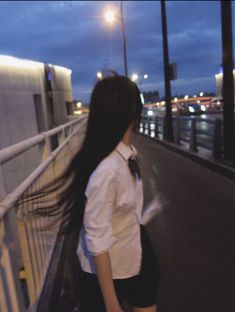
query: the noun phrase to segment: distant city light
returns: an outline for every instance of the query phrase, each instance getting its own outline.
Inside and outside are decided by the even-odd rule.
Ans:
[[[174,102],[178,102],[178,98],[176,96],[174,99]]]
[[[140,93],[140,95],[141,101],[144,106],[145,102],[144,98],[143,93]]]
[[[190,97],[188,95],[185,95],[184,99],[186,100]]]
[[[197,100],[198,105],[200,102],[200,100]]]
[[[134,73],[133,75],[132,73],[131,80],[133,81],[137,81],[138,79],[138,74]]]
[[[206,111],[206,107],[203,105],[201,105],[201,110],[205,112]]]
[[[74,114],[80,115],[81,113],[82,115],[82,111],[74,111]]]

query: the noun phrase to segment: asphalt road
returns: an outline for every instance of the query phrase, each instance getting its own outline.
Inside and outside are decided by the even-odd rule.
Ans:
[[[211,171],[196,163],[166,149],[140,135],[136,135],[133,139],[134,144],[139,152],[141,169],[144,183],[145,203],[156,195],[161,198],[162,206],[157,215],[147,226],[158,257],[162,276],[158,298],[159,302],[159,312],[235,312],[235,249],[234,245],[235,233],[235,183],[218,174]]]

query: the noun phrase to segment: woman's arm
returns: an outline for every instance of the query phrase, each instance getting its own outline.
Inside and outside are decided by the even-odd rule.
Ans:
[[[96,272],[97,276],[101,290],[104,300],[107,312],[123,312],[123,311],[119,304],[115,290],[113,281],[112,276],[111,264],[109,255],[108,251],[98,255],[93,256],[94,266],[95,264]]]

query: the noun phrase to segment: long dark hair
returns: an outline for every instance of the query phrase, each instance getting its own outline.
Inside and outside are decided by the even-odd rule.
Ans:
[[[101,80],[96,83],[91,96],[89,117],[84,141],[81,148],[75,155],[62,175],[50,185],[45,188],[43,192],[32,195],[37,199],[42,198],[42,195],[62,187],[62,191],[59,194],[57,204],[43,206],[35,210],[33,214],[42,215],[53,216],[58,214],[58,207],[63,207],[62,214],[62,223],[67,226],[63,228],[62,232],[70,232],[74,230],[79,230],[82,224],[85,206],[85,190],[90,176],[102,160],[112,152],[121,140],[131,124],[138,125],[140,121],[142,106],[139,89],[129,78],[122,76],[113,76]]]

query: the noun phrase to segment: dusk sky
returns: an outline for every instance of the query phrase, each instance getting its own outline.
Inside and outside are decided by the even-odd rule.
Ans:
[[[9,55],[69,67],[72,71],[73,94],[75,98],[89,102],[89,97],[96,78],[97,71],[110,68],[115,70],[120,74],[124,73],[121,34],[119,21],[111,27],[105,22],[103,16],[105,8],[110,7],[119,9],[120,1],[115,1],[1,1],[0,6],[0,18],[1,22],[0,33],[0,54]],[[172,82],[172,95],[181,94],[196,94],[202,91],[207,92],[215,92],[215,75],[218,71],[222,60],[220,1],[167,1],[168,41],[169,45],[170,63],[177,63],[178,69],[178,79]],[[126,32],[128,68],[129,74],[136,73],[140,76],[149,75],[149,80],[140,79],[138,83],[142,91],[160,91],[160,96],[164,96],[163,60],[160,3],[159,1],[124,1],[124,13]],[[233,39],[235,31],[233,26]]]

